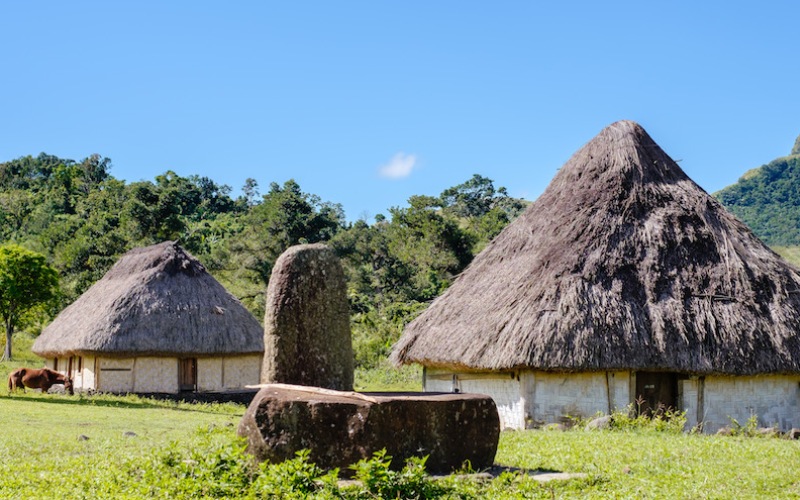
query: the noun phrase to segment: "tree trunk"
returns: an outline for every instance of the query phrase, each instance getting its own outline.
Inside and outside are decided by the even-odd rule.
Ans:
[[[4,352],[3,356],[0,361],[12,361],[12,344],[13,326],[10,320],[6,320],[6,343]]]

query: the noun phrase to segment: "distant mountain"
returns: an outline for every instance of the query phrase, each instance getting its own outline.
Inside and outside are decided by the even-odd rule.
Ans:
[[[744,222],[768,245],[778,247],[800,245],[800,138],[799,136],[789,156],[778,158],[767,164],[747,172],[734,184],[713,194],[727,208]]]

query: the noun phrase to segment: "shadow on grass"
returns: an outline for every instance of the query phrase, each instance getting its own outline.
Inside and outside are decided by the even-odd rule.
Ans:
[[[113,396],[104,395],[100,396],[93,396],[77,395],[73,396],[54,394],[43,395],[39,393],[30,393],[0,394],[0,401],[6,400],[29,401],[47,404],[113,408],[136,409],[165,409],[189,412],[220,414],[220,412],[206,408],[205,405],[216,403],[237,403],[237,401],[209,400],[202,401],[176,398],[165,395],[161,397],[152,395],[147,397],[137,396],[135,400],[130,400],[120,395],[118,400]]]
[[[535,475],[557,473],[561,473],[562,471],[554,469],[545,468],[527,469],[510,466],[505,466],[496,464],[484,471],[484,472],[496,478],[497,477],[504,473],[510,473],[530,475]]]

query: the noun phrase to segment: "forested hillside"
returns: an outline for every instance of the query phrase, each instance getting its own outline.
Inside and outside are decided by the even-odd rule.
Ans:
[[[765,165],[749,171],[734,184],[714,194],[724,205],[751,228],[766,243],[771,246],[782,247],[800,245],[800,138],[799,136],[790,155],[776,159]]]
[[[378,216],[372,225],[363,220],[347,223],[341,206],[305,192],[294,180],[271,184],[263,195],[255,181],[248,178],[239,197],[232,198],[232,188],[198,176],[181,177],[170,170],[150,181],[127,183],[110,175],[111,161],[96,154],[78,162],[44,154],[0,163],[0,244],[15,243],[44,255],[59,274],[61,294],[49,309],[24,319],[23,327],[33,334],[105,273],[121,254],[132,248],[174,239],[202,261],[211,273],[261,319],[264,313],[264,295],[274,261],[288,247],[299,243],[328,242],[341,257],[348,278],[357,366],[370,367],[382,361],[405,323],[431,299],[440,293],[492,237],[521,212],[526,202],[509,197],[505,189],[495,187],[490,179],[477,175],[435,196],[422,195],[410,197],[408,208],[387,207],[388,216]]]

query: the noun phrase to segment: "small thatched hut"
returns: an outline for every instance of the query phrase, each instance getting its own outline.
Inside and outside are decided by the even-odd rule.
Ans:
[[[481,252],[450,288],[405,329],[392,354],[394,362],[423,364],[425,390],[489,393],[495,398],[505,427],[520,428],[624,408],[639,399],[644,407],[663,405],[685,410],[690,424],[704,423],[707,431],[757,415],[761,423],[786,429],[800,426],[800,273],[756,238],[751,231],[693,182],[637,123],[625,121],[612,124],[582,148],[562,167],[543,194]]]
[[[259,383],[263,351],[263,328],[244,306],[207,272],[201,263],[174,242],[164,243],[132,250],[122,256],[106,275],[63,311],[44,330],[33,346],[34,353],[45,358],[48,367],[73,376],[75,389],[120,393],[176,393],[184,391],[212,392],[244,389],[245,385]]]

